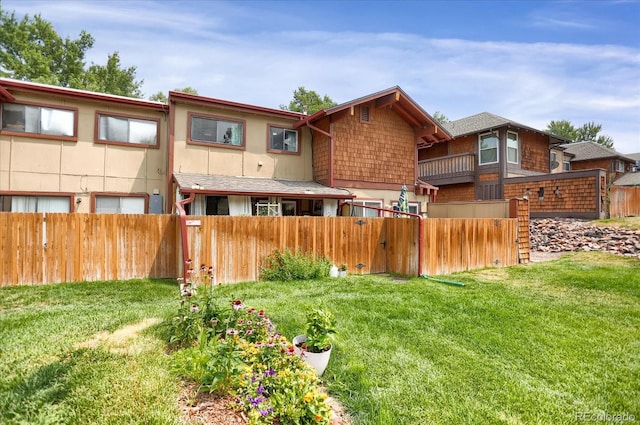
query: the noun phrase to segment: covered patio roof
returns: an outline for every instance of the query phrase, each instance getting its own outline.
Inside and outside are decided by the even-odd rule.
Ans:
[[[225,195],[256,196],[288,197],[300,198],[351,199],[355,197],[348,190],[328,187],[312,181],[298,181],[260,178],[182,173],[175,173],[174,178],[182,193],[214,194]]]

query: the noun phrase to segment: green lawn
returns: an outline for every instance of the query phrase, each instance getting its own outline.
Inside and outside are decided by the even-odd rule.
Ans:
[[[264,308],[282,333],[290,338],[302,332],[306,307],[324,303],[335,313],[338,328],[332,360],[322,380],[351,413],[355,424],[536,424],[581,423],[578,414],[632,415],[640,421],[640,261],[598,253],[571,254],[553,262],[453,274],[442,278],[465,283],[465,288],[416,278],[406,281],[379,276],[351,277],[326,281],[241,283],[217,288],[221,299],[241,298],[248,307]],[[131,282],[71,284],[0,289],[0,423],[94,423],[103,424],[144,423],[180,423],[176,400],[180,388],[177,378],[168,371],[169,363],[157,324],[121,342],[96,338],[98,332],[109,331],[153,317],[167,318],[177,309],[178,289],[167,282]]]

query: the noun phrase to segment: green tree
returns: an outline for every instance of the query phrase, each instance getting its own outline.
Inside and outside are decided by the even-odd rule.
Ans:
[[[50,23],[42,19],[39,15],[35,15],[32,20],[27,14],[19,21],[16,17],[14,12],[9,15],[2,7],[0,2],[0,75],[10,78],[70,87],[76,82],[76,78],[84,72],[84,57],[87,50],[93,46],[94,40],[92,36],[85,31],[81,32],[79,38],[74,40],[68,37],[63,39],[59,36]]]
[[[563,120],[555,121],[552,120],[547,126],[546,131],[569,140],[573,141],[577,138],[577,133],[575,128],[571,122],[567,120]]]
[[[307,90],[301,86],[293,92],[293,98],[288,105],[280,105],[280,109],[298,112],[312,114],[320,110],[329,108],[338,105],[329,96],[325,95],[322,98],[319,94],[312,90]]]
[[[126,96],[141,97],[140,88],[142,81],[135,81],[136,67],[120,68],[120,59],[117,51],[109,56],[106,66],[93,64],[85,70],[85,53],[94,45],[94,38],[87,32],[83,30],[77,39],[63,38],[56,32],[51,23],[45,20],[38,14],[32,18],[26,14],[20,21],[16,17],[15,12],[9,13],[3,9],[0,2],[0,76],[16,79],[74,88],[98,91]]]
[[[569,139],[572,143],[586,141],[591,141],[612,149],[614,144],[613,139],[608,136],[599,134],[603,126],[592,121],[577,128],[567,120],[561,120],[559,121],[551,121],[547,126],[547,131],[556,135]]]
[[[158,92],[154,94],[149,97],[149,100],[154,101],[156,101],[164,103],[168,103],[168,98],[163,92],[159,91]],[[173,90],[173,91],[185,93],[189,94],[198,95],[198,91],[194,88],[193,88],[189,86],[186,87],[181,89],[177,88]]]
[[[132,66],[128,68],[121,68],[119,52],[115,52],[109,56],[106,66],[92,64],[84,73],[80,80],[83,89],[93,91],[131,97],[141,98],[142,94],[140,87],[144,81],[135,81],[136,67]]]
[[[595,124],[595,122],[588,122],[581,127],[576,130],[577,136],[575,141],[592,141],[602,145],[608,148],[613,148],[613,141],[611,137],[604,135],[599,134],[602,128],[602,124]]]
[[[435,111],[432,116],[435,121],[442,125],[447,123],[450,122],[450,121],[447,116],[442,113],[439,111]]]

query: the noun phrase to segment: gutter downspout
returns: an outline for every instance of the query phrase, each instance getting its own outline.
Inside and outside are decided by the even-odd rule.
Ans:
[[[189,269],[188,264],[191,261],[189,257],[189,249],[187,237],[186,220],[186,213],[184,209],[184,205],[190,204],[195,198],[195,192],[190,192],[189,197],[176,202],[175,204],[180,217],[180,227],[182,250],[182,265],[183,267],[182,276],[184,280],[184,283],[187,283]]]
[[[382,208],[362,205],[358,205],[359,208],[363,208],[381,211],[389,212],[395,214],[400,214],[412,217],[418,218],[419,222],[418,248],[418,277],[422,276],[422,263],[423,241],[423,227],[424,225],[423,218],[421,215],[413,213],[405,212]]]
[[[333,159],[334,153],[334,141],[332,131],[327,132],[307,122],[308,123],[304,123],[311,129],[317,131],[322,134],[327,136],[330,140],[329,159],[329,187],[334,187],[334,163]],[[330,129],[332,129],[332,124],[330,124]],[[312,136],[313,139],[313,133]]]

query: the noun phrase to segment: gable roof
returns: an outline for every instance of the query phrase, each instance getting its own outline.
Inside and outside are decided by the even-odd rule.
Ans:
[[[640,172],[629,172],[616,179],[612,184],[616,186],[640,186]]]
[[[542,134],[547,135],[552,139],[554,143],[563,142],[568,142],[569,140],[545,131],[539,130],[503,117],[487,112],[483,112],[468,117],[448,122],[444,126],[453,137],[461,137],[471,134],[489,131],[505,126],[525,129]]]
[[[418,146],[446,141],[452,138],[448,131],[412,99],[397,85],[388,89],[384,90],[349,101],[333,107],[321,110],[309,116],[304,118],[294,125],[294,129],[314,123],[325,117],[330,116],[334,119],[339,119],[348,115],[355,115],[355,106],[375,101],[375,108],[388,107],[395,112],[404,120],[413,127],[417,134],[419,141]]]
[[[595,159],[614,158],[618,158],[635,163],[635,159],[617,152],[593,141],[582,141],[584,142],[570,143],[561,145],[561,147],[565,148],[565,152],[575,155],[574,156],[571,161],[581,161]]]

